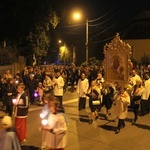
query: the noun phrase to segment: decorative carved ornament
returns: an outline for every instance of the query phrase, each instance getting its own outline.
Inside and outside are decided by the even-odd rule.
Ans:
[[[113,82],[123,83],[127,83],[128,82],[130,67],[131,69],[131,63],[130,58],[131,52],[131,48],[129,44],[127,44],[121,40],[119,34],[117,33],[114,39],[111,40],[111,43],[105,45],[104,48],[104,53],[105,57],[103,63],[105,73],[105,77],[106,81]]]

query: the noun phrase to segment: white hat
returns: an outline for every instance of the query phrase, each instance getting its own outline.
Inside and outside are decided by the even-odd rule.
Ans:
[[[10,126],[8,127],[12,126],[12,120],[10,116],[4,116],[1,122],[1,124],[6,125]]]

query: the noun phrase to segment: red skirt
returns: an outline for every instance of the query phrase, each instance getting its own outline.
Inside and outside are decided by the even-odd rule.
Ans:
[[[15,126],[17,137],[18,135],[19,142],[22,142],[26,140],[27,136],[27,120],[26,122],[27,118],[19,118],[15,117]]]

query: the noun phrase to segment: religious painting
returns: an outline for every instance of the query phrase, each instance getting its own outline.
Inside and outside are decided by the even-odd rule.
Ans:
[[[105,45],[104,48],[105,60],[104,58],[103,64],[105,72],[105,79],[106,81],[122,83],[127,83],[129,75],[130,66],[130,62],[131,48],[128,44],[124,43],[120,38],[119,34],[117,34],[113,40],[112,39],[111,43]]]

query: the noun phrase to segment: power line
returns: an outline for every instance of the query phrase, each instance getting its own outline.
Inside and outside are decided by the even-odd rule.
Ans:
[[[99,41],[92,41],[95,43],[101,43],[109,40],[114,38],[116,36],[114,35],[112,36],[107,38]],[[127,28],[117,33],[121,34],[126,31],[130,29],[130,27]]]
[[[111,10],[106,13],[102,16],[101,16],[98,18],[91,20],[89,20],[89,23],[97,21],[101,19],[111,12],[113,9],[113,7]]]
[[[114,24],[101,32],[92,37],[93,38],[94,38],[99,35],[105,32],[117,24],[118,23],[114,23]]]

